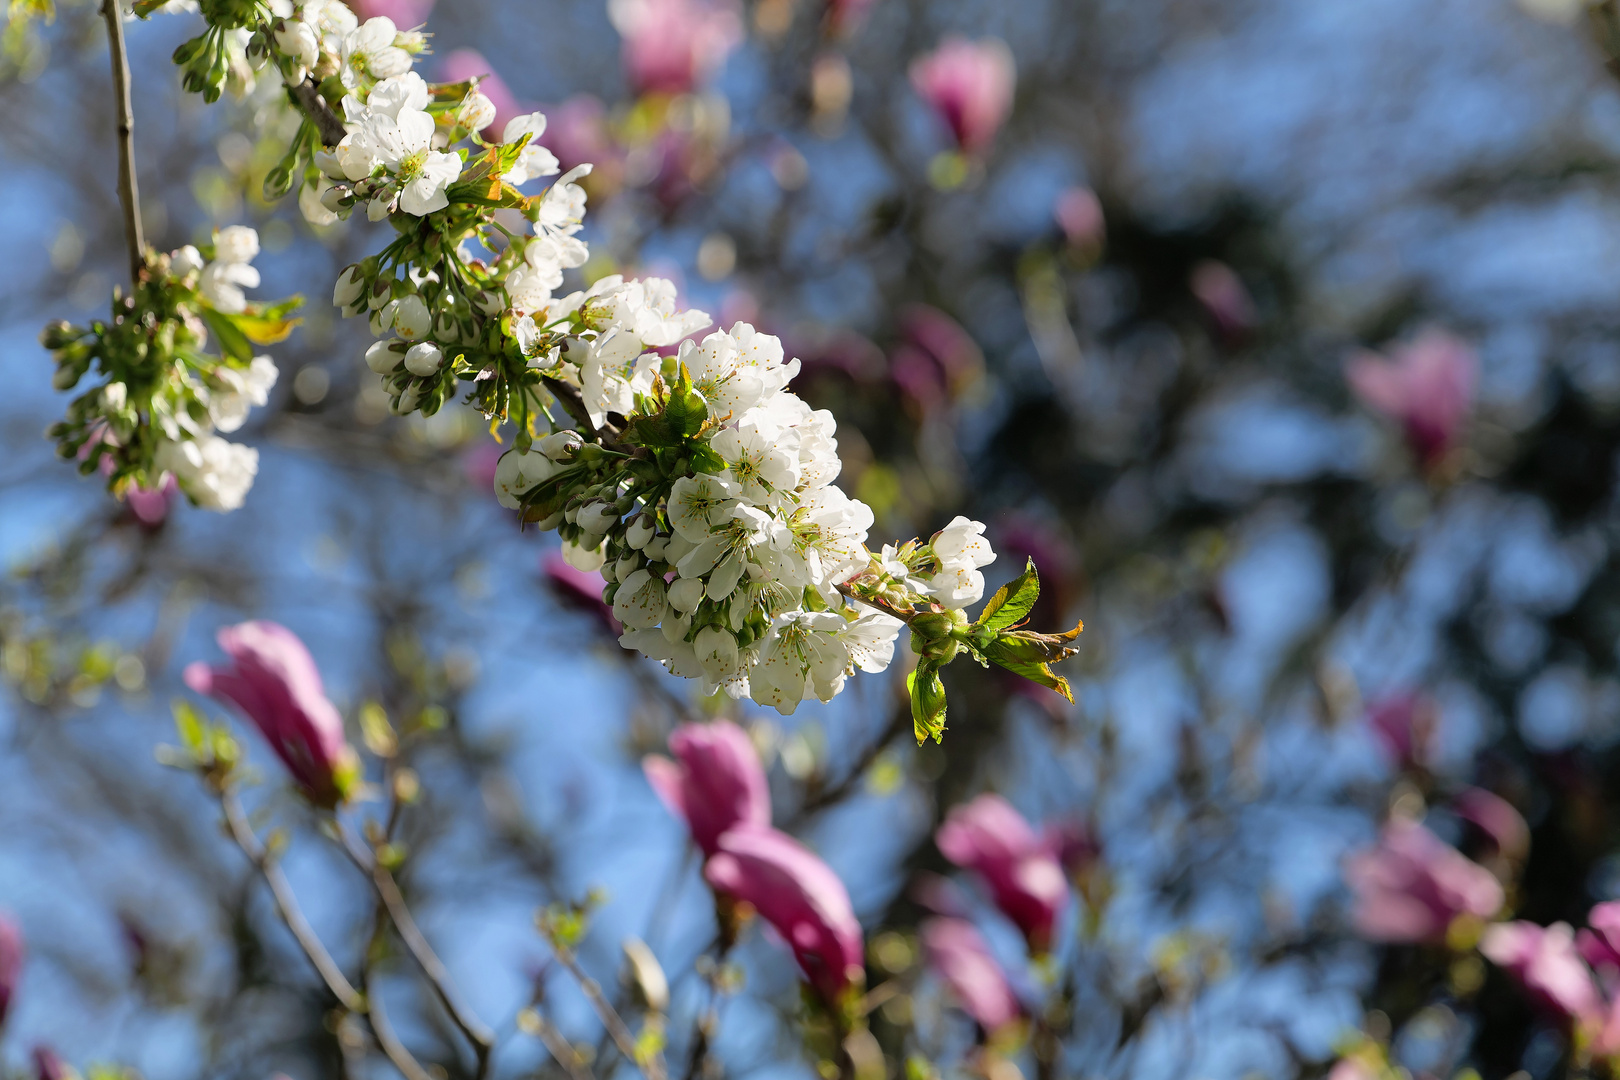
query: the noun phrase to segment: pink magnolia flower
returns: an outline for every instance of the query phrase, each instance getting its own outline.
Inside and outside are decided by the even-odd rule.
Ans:
[[[470,48],[458,48],[445,56],[438,68],[439,80],[446,82],[460,82],[479,77],[478,88],[495,107],[495,117],[485,132],[485,137],[492,140],[500,138],[509,120],[532,110],[524,107],[500,76],[494,73],[493,65],[478,51]],[[431,0],[427,0],[427,6],[431,8]]]
[[[1578,1021],[1599,1018],[1603,1012],[1603,1002],[1596,983],[1575,947],[1573,931],[1567,923],[1557,923],[1544,928],[1528,921],[1492,925],[1486,930],[1479,947],[1482,954],[1513,975],[1542,1006]]]
[[[1054,206],[1054,216],[1069,246],[1082,251],[1094,251],[1101,248],[1106,237],[1106,222],[1102,205],[1095,191],[1088,187],[1076,186],[1068,189],[1059,196]]]
[[[1347,363],[1346,376],[1353,393],[1367,406],[1402,425],[1409,446],[1425,466],[1433,465],[1453,446],[1472,405],[1477,378],[1478,359],[1472,348],[1459,338],[1441,329],[1428,329],[1411,342],[1395,347],[1389,360],[1371,351],[1362,353]]]
[[[1358,932],[1370,940],[1384,942],[1425,942],[1442,940],[1453,920],[1462,914],[1488,919],[1498,913],[1504,901],[1502,886],[1489,871],[1473,862],[1418,823],[1399,819],[1387,823],[1377,845],[1347,858],[1344,873],[1355,900],[1352,918]]]
[[[417,27],[425,23],[434,6],[434,0],[345,0],[361,22],[376,17],[388,17],[402,30]]]
[[[214,668],[198,660],[184,670],[184,681],[194,690],[235,704],[256,726],[292,776],[315,804],[330,809],[346,799],[360,777],[359,758],[345,740],[342,719],[337,709],[325,695],[319,671],[307,648],[291,630],[270,621],[256,620],[220,629],[216,640],[232,661]]]
[[[1045,952],[1052,944],[1055,927],[1070,898],[1069,882],[1052,848],[1004,798],[994,794],[986,794],[952,810],[935,836],[939,851],[955,865],[972,870],[985,882],[997,907],[1020,928],[1034,952]]]
[[[1620,900],[1597,904],[1589,912],[1587,921],[1590,928],[1581,930],[1576,937],[1577,949],[1589,964],[1601,974],[1614,978],[1620,977]]]
[[[602,599],[606,583],[600,572],[579,570],[571,565],[556,551],[550,551],[542,558],[541,573],[551,593],[562,605],[595,617],[605,629],[616,638],[623,633],[623,628],[613,614],[611,606]]]
[[[989,38],[976,42],[955,36],[946,39],[934,52],[914,61],[908,70],[912,86],[946,123],[963,153],[978,154],[987,150],[1012,110],[1016,76],[1015,65],[1010,49],[999,39]]]
[[[0,915],[0,1026],[4,1023],[21,974],[25,953],[24,939],[17,924],[4,915]]]
[[[608,0],[609,19],[623,38],[622,61],[629,81],[637,94],[660,93],[672,95],[687,93],[712,77],[743,38],[742,22],[734,5],[713,0]]]
[[[723,834],[705,867],[705,877],[714,888],[750,905],[786,940],[808,980],[827,1003],[836,1003],[849,986],[864,984],[862,932],[844,884],[826,863],[793,838],[777,830],[757,827],[735,828]]]
[[[921,926],[922,944],[930,965],[950,987],[966,1011],[987,1032],[993,1032],[1017,1018],[1020,1013],[1020,1005],[1001,967],[972,923],[955,918],[932,918]]]
[[[1530,833],[1528,825],[1517,809],[1503,798],[1481,788],[1471,787],[1461,792],[1453,801],[1452,806],[1456,813],[1486,836],[1504,857],[1515,860],[1523,858],[1530,849]]]
[[[767,778],[749,736],[733,722],[719,721],[707,724],[686,724],[675,729],[668,742],[676,760],[650,754],[643,759],[643,770],[655,792],[670,810],[686,820],[694,840],[708,857],[716,853],[721,835],[737,826],[770,827],[771,807]]]

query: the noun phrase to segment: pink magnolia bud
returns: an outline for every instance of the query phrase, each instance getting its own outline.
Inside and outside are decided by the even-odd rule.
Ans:
[[[24,940],[20,929],[14,921],[0,914],[0,1026],[4,1023],[21,974],[25,953]]]
[[[1191,269],[1188,284],[1189,290],[1204,309],[1219,336],[1230,343],[1242,340],[1258,324],[1258,314],[1249,290],[1237,273],[1227,264],[1214,260],[1202,260]]]
[[[672,95],[686,94],[713,76],[743,37],[742,22],[734,5],[716,0],[608,0],[609,19],[623,38],[622,61],[629,81],[637,94],[660,93]]]
[[[1430,328],[1410,343],[1395,347],[1389,359],[1368,351],[1350,360],[1345,371],[1351,390],[1369,407],[1402,425],[1409,447],[1425,466],[1434,465],[1454,445],[1473,402],[1479,363],[1470,345],[1444,330]]]
[[[490,139],[499,138],[509,120],[530,110],[525,108],[483,55],[474,49],[458,48],[447,54],[438,66],[438,74],[441,81],[455,83],[479,77],[478,89],[495,107],[494,119],[485,130],[485,138]]]
[[[1352,917],[1359,934],[1373,941],[1410,943],[1441,941],[1455,918],[1464,914],[1487,920],[1499,911],[1504,901],[1503,888],[1489,871],[1473,862],[1416,822],[1394,819],[1384,828],[1377,846],[1355,854],[1346,861],[1344,875],[1355,899]]]
[[[164,474],[162,481],[154,491],[137,485],[131,486],[126,495],[126,502],[132,514],[144,527],[155,528],[166,519],[178,490],[176,480],[172,474]]]
[[[921,926],[921,939],[929,964],[950,987],[966,1011],[987,1032],[993,1032],[1017,1018],[1022,1009],[1001,967],[990,952],[982,936],[970,922],[953,918],[933,918]]]
[[[976,42],[953,36],[945,40],[936,51],[914,61],[908,71],[915,91],[944,119],[962,152],[972,154],[986,151],[1011,112],[1016,79],[1015,63],[1008,46],[998,39],[989,38]]]
[[[819,858],[796,840],[777,830],[757,827],[735,828],[719,837],[716,853],[706,862],[705,875],[712,887],[750,905],[786,940],[808,980],[828,1004],[836,1003],[849,987],[864,985],[863,936],[846,888],[834,872]]]
[[[270,621],[252,621],[220,629],[216,639],[231,659],[231,665],[211,668],[200,660],[186,667],[184,681],[195,691],[234,703],[257,727],[298,784],[316,805],[330,809],[346,799],[359,779],[360,765],[357,755],[345,740],[342,717],[325,695],[320,674],[307,648],[290,630]]]
[[[1067,189],[1059,196],[1054,206],[1054,216],[1069,246],[1083,252],[1095,252],[1101,248],[1106,238],[1106,222],[1101,201],[1092,189],[1081,185]]]
[[[767,780],[750,738],[740,727],[725,720],[709,724],[686,724],[676,729],[668,743],[677,760],[649,754],[643,761],[643,769],[653,789],[670,810],[686,820],[694,840],[707,856],[715,855],[721,834],[737,826],[770,827],[771,806]]]
[[[1486,930],[1479,947],[1482,954],[1514,976],[1542,1007],[1577,1021],[1601,1019],[1604,1011],[1602,999],[1592,975],[1575,949],[1573,932],[1567,923],[1557,923],[1544,928],[1528,921],[1492,925]]]
[[[952,810],[934,837],[941,852],[948,860],[977,874],[988,888],[997,907],[1020,928],[1034,953],[1044,953],[1052,945],[1055,927],[1070,899],[1069,883],[1049,843],[1040,837],[1007,801],[996,794],[986,794]]]

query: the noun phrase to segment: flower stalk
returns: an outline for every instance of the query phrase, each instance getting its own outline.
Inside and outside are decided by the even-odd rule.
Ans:
[[[108,31],[112,80],[116,105],[115,128],[118,147],[119,181],[119,197],[122,209],[132,285],[138,283],[144,264],[145,241],[140,213],[138,187],[134,157],[131,81],[121,15],[117,0],[103,0],[102,13]]]

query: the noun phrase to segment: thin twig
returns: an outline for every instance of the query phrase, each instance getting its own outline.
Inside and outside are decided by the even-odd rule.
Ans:
[[[119,157],[119,199],[122,206],[132,285],[138,282],[144,263],[145,242],[140,214],[133,142],[133,113],[131,101],[131,83],[121,13],[117,0],[103,0],[102,13],[107,26],[111,59],[112,79],[117,110],[116,129]]]
[[[276,901],[283,920],[330,990],[343,1006],[353,1012],[365,1012],[365,1003],[343,974],[303,915],[289,884],[276,862],[260,841],[247,820],[241,804],[233,792],[221,792],[220,801],[232,837],[266,881]]]
[[[639,1065],[649,1080],[665,1080],[666,1073],[662,1056],[655,1053],[644,1065],[640,1060],[635,1045],[635,1038],[623,1020],[602,992],[600,985],[583,970],[572,950],[553,938],[550,943],[558,960],[574,977],[585,995],[597,1013],[605,1028],[622,1055],[628,1060]]]
[[[368,1006],[368,1018],[380,1048],[407,1080],[432,1080],[429,1075],[397,1038],[373,982],[373,966],[370,958],[384,927],[384,921],[387,917],[385,908],[379,903],[374,924],[373,939],[362,968],[362,978]]]
[[[594,1075],[589,1067],[560,1031],[540,1014],[537,1006],[531,1006],[527,1023],[551,1055],[567,1073],[571,1080],[595,1080]]]
[[[472,1045],[477,1059],[477,1076],[481,1078],[487,1075],[494,1043],[494,1033],[462,1003],[448,971],[420,930],[392,874],[360,843],[340,820],[334,819],[343,849],[350,859],[370,880],[394,927],[456,1026]]]
[[[288,93],[315,124],[324,145],[329,147],[336,146],[347,133],[342,120],[319,94],[317,84],[308,77],[301,83],[288,89]]]

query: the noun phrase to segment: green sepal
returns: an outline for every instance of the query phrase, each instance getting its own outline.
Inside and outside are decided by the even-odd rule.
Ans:
[[[946,720],[946,699],[944,687],[935,663],[924,659],[907,677],[907,689],[910,697],[915,736],[920,747],[930,737],[937,743],[942,741]]]

